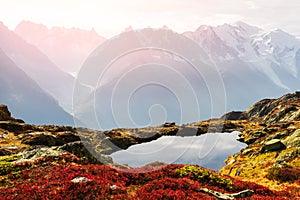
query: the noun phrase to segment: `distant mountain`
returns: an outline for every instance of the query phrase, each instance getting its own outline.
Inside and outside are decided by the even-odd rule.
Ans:
[[[82,72],[78,77],[75,89],[75,114],[83,122],[83,126],[98,128],[100,122],[101,128],[108,129],[118,127],[156,125],[165,121],[174,121],[178,123],[185,123],[215,117],[227,111],[234,110],[245,110],[248,106],[261,99],[274,97],[300,89],[300,43],[297,38],[279,29],[269,31],[241,22],[233,24],[226,24],[215,27],[203,25],[194,31],[186,32],[179,36],[185,36],[196,43],[188,42],[190,46],[182,40],[175,37],[172,31],[165,27],[158,30],[149,29],[134,31],[129,27],[118,37],[105,41],[93,31],[84,31],[76,29],[53,28],[49,30],[47,27],[29,22],[21,22],[14,32],[8,30],[4,25],[0,25],[0,47],[8,56],[46,91],[58,100],[65,110],[72,112],[73,83],[74,78],[63,72],[60,68],[70,73],[79,69],[92,50],[103,42],[85,64],[90,66],[86,75],[84,67],[81,68]],[[169,52],[154,50],[141,50],[128,53],[124,50],[129,47],[133,48],[153,44],[165,44],[166,50],[171,46],[176,47],[180,55],[173,55]],[[185,59],[192,61],[197,60],[202,66],[200,75]],[[103,61],[113,61],[101,79],[99,74],[103,68]],[[143,84],[151,81],[151,77],[156,83],[160,81],[166,85],[155,84],[149,85]],[[159,104],[163,106],[164,110],[151,106]],[[195,106],[193,99],[197,97],[199,105]],[[220,75],[222,79],[214,80],[215,75]],[[116,60],[114,56],[125,54]],[[220,110],[224,104],[226,104],[226,110]],[[123,122],[115,124],[117,118]],[[212,96],[212,88],[216,90]],[[201,111],[197,117],[197,109]],[[224,89],[220,87],[224,82]],[[212,80],[208,84],[207,79]],[[137,66],[141,67],[138,71]]]
[[[76,73],[80,68],[85,60],[92,51],[106,39],[101,37],[93,30],[89,31],[76,28],[71,28],[69,29],[61,27],[54,27],[50,29],[43,25],[34,23],[27,21],[23,21],[16,27],[15,32],[27,42],[36,46],[54,62],[58,67],[66,72],[72,73]]]
[[[66,111],[71,112],[72,100],[72,92],[74,79],[72,76],[61,70],[44,54],[36,47],[28,43],[12,31],[11,31],[2,23],[0,23],[0,47],[11,60],[19,67],[31,78],[38,83],[41,88],[53,96]]]
[[[254,26],[240,22],[234,24],[225,24],[217,27],[205,26],[200,26],[196,31],[183,33],[183,35],[191,39],[199,45],[203,50],[196,48],[191,44],[185,49],[187,43],[174,38],[171,30],[161,29],[156,30],[150,29],[123,32],[120,36],[109,41],[97,49],[92,58],[87,63],[93,73],[85,77],[79,77],[84,83],[92,88],[98,83],[92,94],[85,97],[87,101],[82,101],[82,105],[78,104],[75,113],[91,127],[96,128],[100,125],[107,129],[120,126],[125,127],[138,125],[142,126],[159,124],[153,119],[161,119],[164,114],[160,112],[151,112],[152,105],[161,104],[165,109],[166,121],[174,121],[179,124],[217,116],[213,113],[219,105],[226,103],[226,110],[245,110],[248,106],[264,98],[271,98],[300,89],[300,42],[293,36],[281,30],[266,31]],[[191,61],[199,59],[203,65],[199,70],[204,74],[199,75],[189,64],[181,58],[167,52],[152,50],[141,50],[129,53],[113,62],[99,83],[99,73],[103,61],[108,59],[117,52],[121,55],[126,47],[138,48],[146,44],[150,46],[155,43],[178,47],[179,52]],[[198,106],[189,112],[189,116],[182,119],[182,110],[188,111],[192,105],[190,101],[184,109],[182,104],[184,96],[192,100],[194,94],[188,94],[192,89],[200,102]],[[215,68],[219,71],[223,82],[226,95],[212,95],[210,89],[217,88],[220,80],[208,83],[207,79],[213,80],[216,75]],[[146,82],[151,84],[151,77],[154,82],[159,81],[170,84],[166,87],[153,84],[148,87],[142,84]],[[174,93],[173,88],[181,89],[185,87],[185,91]],[[195,115],[196,109],[200,110],[200,118]],[[95,114],[98,120],[92,125]],[[191,88],[184,86],[186,80]],[[114,105],[117,98],[119,103]],[[124,110],[118,115],[119,110]],[[132,121],[138,123],[133,125]],[[160,68],[156,64],[161,64]]]
[[[13,116],[15,117],[24,119],[27,123],[44,124],[71,125],[73,124],[73,120],[72,116],[67,113],[59,106],[57,101],[52,97],[41,89],[36,82],[26,75],[26,73],[16,66],[12,60],[6,56],[4,52],[0,48],[0,104],[3,103],[8,105],[9,109],[13,112]]]
[[[111,40],[106,42],[94,51],[90,58],[86,62],[77,78],[77,82],[88,85],[93,89],[91,93],[75,90],[75,96],[74,103],[75,107],[74,114],[82,122],[89,127],[96,129],[108,129],[120,127],[140,127],[160,124],[166,121],[173,121],[179,123],[186,123],[211,117],[212,105],[210,104],[215,103],[214,112],[219,112],[213,116],[218,116],[226,111],[217,108],[224,103],[217,102],[218,98],[222,98],[223,88],[220,87],[220,82],[215,83],[212,76],[217,74],[216,70],[210,63],[205,62],[209,59],[199,46],[187,38],[180,35],[170,30],[162,29],[154,29],[148,28],[137,31],[130,31],[124,32]],[[180,55],[184,55],[188,59],[194,60],[202,71],[199,73],[191,64],[184,61],[182,57],[173,54],[159,49],[164,49],[171,48]],[[206,83],[207,81],[214,86],[214,91],[208,89]],[[147,49],[148,46],[161,47],[157,49]],[[138,50],[128,53],[128,49],[138,49]],[[124,55],[115,60],[115,56]],[[110,64],[106,71],[107,62]],[[83,98],[78,100],[77,97]]]
[[[223,76],[224,81],[228,98],[229,109],[244,109],[249,105],[265,97],[275,97],[293,91],[300,89],[300,42],[296,37],[278,29],[270,31],[266,31],[260,28],[241,22],[233,24],[225,24],[217,27],[205,26],[200,26],[196,31],[183,33],[184,35],[196,41],[207,53],[219,69]]]

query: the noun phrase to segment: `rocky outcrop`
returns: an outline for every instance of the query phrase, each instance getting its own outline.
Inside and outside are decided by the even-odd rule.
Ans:
[[[53,132],[55,133],[47,132],[34,132],[26,134],[23,138],[22,141],[24,144],[33,145],[43,145],[51,147],[52,146],[60,146],[70,142],[79,141],[80,139],[80,137],[69,131],[65,131],[63,132]]]
[[[43,146],[37,146],[27,150],[23,151],[19,153],[18,153],[16,157],[19,158],[15,161],[13,162],[17,163],[28,162],[33,162],[38,159],[45,157],[57,157],[66,153],[66,151],[58,150],[54,148],[51,148]]]
[[[2,104],[0,104],[0,121],[13,121],[17,122],[24,123],[24,121],[20,119],[16,119],[12,117],[10,111],[9,111],[7,106]]]
[[[247,120],[260,122],[267,123],[274,123],[291,121],[295,120],[296,121],[300,120],[300,92],[296,92],[294,93],[285,95],[277,99],[264,99],[256,103],[243,112],[239,111],[235,111],[229,112],[220,117],[220,119],[225,120]]]
[[[241,111],[233,111],[228,113],[227,113],[220,118],[223,120],[241,120],[247,118],[243,115],[245,114]]]
[[[296,121],[300,120],[300,92],[296,92],[294,93],[285,95],[277,99],[265,99],[260,101],[249,108],[244,112],[243,111],[243,115],[246,119],[251,120],[258,121],[266,123],[274,123],[286,121],[291,121],[295,120]]]
[[[11,114],[8,109],[6,105],[0,104],[0,121],[12,120],[10,119],[12,119]]]
[[[272,139],[272,140],[265,142],[265,143],[262,148],[261,151],[262,152],[275,151],[279,151],[287,148],[286,147],[281,141],[282,140],[276,139]]]

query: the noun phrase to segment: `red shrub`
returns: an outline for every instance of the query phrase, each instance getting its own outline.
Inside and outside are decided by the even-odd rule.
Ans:
[[[270,169],[267,175],[267,178],[271,180],[275,180],[281,182],[292,182],[299,181],[300,177],[300,169],[298,168],[278,168],[274,167]]]

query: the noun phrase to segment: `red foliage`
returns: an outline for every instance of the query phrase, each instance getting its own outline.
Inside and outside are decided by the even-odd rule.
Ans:
[[[250,199],[280,199],[286,196],[292,199],[300,196],[299,191],[295,192],[297,188],[291,188],[288,190],[280,192],[274,192],[265,187],[249,182],[244,182],[225,176],[219,176],[225,179],[230,179],[233,183],[233,189],[229,191],[225,188],[219,185],[209,185],[204,181],[195,180],[195,177],[179,177],[177,171],[185,165],[170,165],[163,167],[148,167],[124,170],[120,170],[108,166],[95,164],[82,165],[76,157],[70,156],[65,157],[41,159],[34,164],[22,163],[17,166],[22,169],[18,175],[8,175],[6,182],[0,182],[0,199],[11,199],[15,200],[22,199],[49,199],[53,200],[60,199],[65,199],[69,200],[74,199],[151,199],[214,199],[209,194],[197,191],[203,187],[226,193],[237,192],[247,189],[253,190],[256,194]],[[86,177],[89,181],[85,182],[75,183],[71,180],[77,177]]]
[[[202,198],[209,199],[215,199],[206,194],[201,193],[197,192],[197,188],[201,188],[200,184],[189,179],[183,178],[163,178],[165,179],[155,180],[148,183],[142,187],[137,191],[137,195],[138,199],[150,199],[148,200],[162,199],[204,199]]]

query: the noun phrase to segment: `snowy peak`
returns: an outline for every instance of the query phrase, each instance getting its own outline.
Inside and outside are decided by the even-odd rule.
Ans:
[[[281,49],[283,49],[287,48],[291,49],[295,47],[299,46],[299,40],[295,39],[297,38],[285,32],[280,29],[277,29],[263,35],[264,40],[268,41],[270,45],[276,46]]]
[[[223,72],[233,68],[238,70],[249,69],[249,68],[257,73],[258,72],[268,78],[275,84],[281,88],[288,90],[293,87],[291,83],[291,80],[298,77],[298,72],[300,69],[300,60],[299,56],[300,48],[300,43],[297,38],[279,29],[268,31],[262,29],[242,22],[237,22],[233,24],[225,24],[215,27],[202,25],[195,32],[188,32],[184,34],[191,38],[206,50],[206,51]]]
[[[263,30],[255,26],[250,25],[241,21],[239,21],[234,23],[233,22],[232,26],[237,28],[239,30],[247,33],[251,35],[259,32]]]

